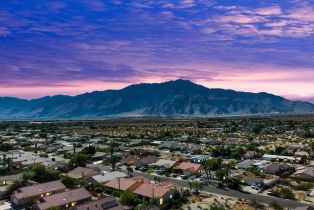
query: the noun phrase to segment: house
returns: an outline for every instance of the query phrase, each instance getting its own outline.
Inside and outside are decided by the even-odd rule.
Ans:
[[[52,194],[63,192],[67,189],[66,188],[65,186],[62,182],[58,181],[51,181],[53,182],[48,182],[31,186],[24,187],[20,188],[11,195],[11,200],[14,205],[18,206],[22,206],[33,203],[43,197],[48,196]]]
[[[253,173],[245,171],[243,172],[235,173],[235,174],[231,176],[231,178],[243,184],[252,185],[257,185],[263,187],[267,187],[271,186],[280,180],[278,176],[268,175],[264,178],[258,177]]]
[[[91,157],[93,161],[100,160],[104,159],[103,158],[106,154],[107,153],[100,152],[96,152],[96,153],[91,156],[93,157]]]
[[[212,158],[211,156],[205,155],[199,155],[197,156],[193,156],[190,161],[193,163],[204,163],[208,160]]]
[[[179,197],[181,188],[175,184],[171,182],[161,182],[163,183],[156,184],[148,183],[144,183],[134,190],[133,193],[141,197],[149,199],[156,199],[158,202],[159,206],[162,206]]]
[[[260,169],[260,171],[264,172],[265,174],[280,175],[284,173],[286,171],[291,168],[291,166],[287,164],[283,163],[272,163],[268,165],[266,165],[264,169]]]
[[[40,203],[36,205],[37,209],[42,210],[46,210],[50,207],[54,206],[63,209],[73,208],[78,205],[86,202],[91,200],[92,196],[85,188],[79,188],[77,189],[71,190],[46,197],[41,198],[41,203]]]
[[[140,159],[136,161],[135,165],[138,167],[144,166],[150,164],[156,163],[159,159],[157,156],[149,155],[144,157],[143,157]]]
[[[309,153],[305,151],[297,151],[296,153],[295,151],[295,156],[300,157],[309,157]]]
[[[260,160],[262,161],[257,161],[252,165],[258,169],[260,169],[266,167],[266,165],[267,165],[271,162],[266,160]]]
[[[239,139],[238,138],[228,137],[226,140],[228,144],[233,145],[237,144]]]
[[[308,206],[301,206],[303,207],[298,207],[293,210],[314,210],[314,207]]]
[[[202,171],[202,166],[203,165],[189,162],[182,162],[175,168],[178,170],[182,171],[184,175],[189,176],[194,175],[200,173],[201,169]]]
[[[122,164],[127,165],[134,165],[140,158],[138,156],[134,155],[128,155],[130,156],[123,157],[120,161]]]
[[[245,161],[238,163],[235,167],[238,169],[245,169],[250,167],[254,165],[253,164],[257,163],[256,162],[255,160],[245,160]]]
[[[101,172],[96,169],[80,167],[77,167],[68,173],[66,175],[71,178],[76,179],[87,178],[93,176],[101,174],[99,173]]]
[[[275,161],[278,162],[288,162],[293,163],[297,162],[301,159],[300,157],[284,156],[280,155],[276,155],[264,154],[262,157],[263,161],[264,160],[275,162]]]
[[[155,163],[152,164],[158,168],[162,168],[161,167],[168,169],[172,168],[177,162],[177,161],[170,160],[160,159]]]
[[[258,158],[262,156],[258,153],[254,151],[246,151],[246,152],[243,156],[244,159],[249,159]]]
[[[103,184],[115,178],[122,178],[128,176],[125,173],[117,171],[110,172],[102,171],[101,174],[90,177],[87,179],[93,184]]]
[[[145,178],[141,176],[137,176],[139,177],[125,178],[115,178],[111,180],[104,184],[105,187],[108,188],[115,190],[124,191],[126,190],[133,191],[141,185],[141,184],[146,183],[150,183],[150,181]]]
[[[187,151],[189,147],[188,146],[188,145],[183,143],[179,143],[176,141],[167,141],[163,143],[158,146],[159,151],[160,150],[167,149],[171,151]]]
[[[102,198],[95,201],[92,201],[85,204],[76,206],[73,210],[123,210],[127,209],[120,205],[116,198],[115,198],[111,196],[107,196],[109,197]]]
[[[314,169],[313,165],[312,167],[307,167],[301,166],[303,167],[298,168],[296,171],[291,177],[295,179],[307,181],[314,181]]]

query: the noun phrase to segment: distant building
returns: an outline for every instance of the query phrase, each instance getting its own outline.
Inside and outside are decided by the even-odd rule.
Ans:
[[[194,163],[204,163],[208,160],[213,158],[212,157],[207,155],[196,155],[198,156],[194,156],[191,158],[191,162]]]
[[[292,163],[297,162],[301,159],[298,157],[286,156],[278,155],[274,155],[266,154],[262,156],[262,159],[265,160],[275,162],[290,162]]]
[[[125,173],[117,171],[111,172],[102,171],[101,174],[90,177],[87,179],[93,184],[103,184],[115,178],[122,178],[128,176]]]
[[[157,156],[148,155],[148,156],[143,157],[140,159],[136,161],[135,165],[138,167],[150,164],[156,163],[159,159]]]
[[[287,171],[287,170],[291,168],[291,166],[287,164],[283,163],[272,163],[268,165],[266,165],[264,169],[261,169],[265,174],[280,175]]]
[[[250,172],[245,171],[243,172],[237,173],[231,176],[231,178],[236,180],[243,184],[252,185],[258,185],[263,187],[266,186],[270,186],[274,184],[279,181],[280,178],[278,176],[268,175],[264,178],[258,177],[254,174]]]
[[[295,173],[291,176],[292,178],[306,181],[314,181],[314,167],[301,167],[297,169]]]
[[[92,176],[99,175],[100,173],[100,171],[96,170],[96,169],[80,167],[77,167],[68,173],[66,175],[71,178],[76,179],[87,178]]]
[[[196,174],[200,173],[201,169],[202,171],[202,166],[203,165],[189,162],[182,162],[175,168],[178,170],[182,171],[184,175],[190,176]]]

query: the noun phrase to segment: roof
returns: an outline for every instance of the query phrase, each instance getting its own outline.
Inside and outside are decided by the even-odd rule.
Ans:
[[[275,155],[267,154],[265,154],[264,153],[263,158],[278,159],[276,158],[281,159],[292,160],[296,160],[297,158],[290,156]]]
[[[152,165],[159,166],[163,166],[169,168],[170,168],[175,164],[176,164],[177,161],[168,160],[162,159],[159,160],[155,163]]]
[[[314,208],[310,206],[301,206],[303,207],[298,207],[294,209],[296,210],[314,210]]]
[[[140,183],[149,183],[149,180],[148,180],[141,176],[137,176],[139,177],[125,178],[117,178],[113,179],[108,182],[104,184],[104,186],[115,189],[125,191],[123,190],[127,190],[134,186],[135,184]]]
[[[75,210],[112,210],[125,210],[125,208],[119,204],[119,203],[116,198],[110,196],[105,198],[104,198],[94,201],[90,202],[86,204],[80,205],[75,208]]]
[[[136,161],[137,166],[139,164],[145,164],[143,165],[155,163],[160,159],[156,156],[149,155],[147,156],[146,156]]]
[[[113,171],[115,172],[107,172],[106,174],[106,172],[99,175],[93,176],[92,177],[95,181],[99,183],[103,183],[111,180],[118,177],[126,177],[127,175],[125,173],[117,171]]]
[[[290,168],[291,167],[287,164],[281,163],[272,163],[270,164],[266,166],[265,165],[265,170],[266,172],[275,173],[278,171],[286,170]]]
[[[136,181],[130,179],[124,178],[117,178],[113,179],[106,183],[105,186],[108,187],[115,189],[122,190],[127,190],[137,183]]]
[[[297,170],[292,176],[296,178],[299,178],[312,179],[310,180],[314,179],[314,167],[302,167],[298,169]]]
[[[74,169],[68,173],[68,177],[69,176],[73,178],[77,178],[75,179],[79,178],[88,177],[94,176],[100,174],[98,170],[94,169],[81,167],[78,167]]]
[[[181,162],[177,167],[177,169],[186,170],[188,170],[194,172],[198,171],[202,166],[201,164],[197,164],[188,162]]]
[[[14,196],[19,199],[27,197],[31,197],[36,196],[54,191],[54,190],[56,191],[65,190],[66,188],[64,184],[60,181],[51,181],[53,182],[48,182],[31,186],[19,188],[17,192],[18,193],[14,193]]]
[[[245,160],[245,161],[238,163],[237,166],[239,168],[246,168],[253,165],[253,164],[257,162],[254,160]]]
[[[47,209],[52,206],[59,206],[66,205],[66,204],[74,202],[88,199],[92,197],[92,195],[84,188],[79,188],[77,189],[76,189],[68,191],[61,193],[56,194],[46,197],[43,198],[44,202],[37,205],[40,210],[44,210]]]
[[[163,196],[168,192],[172,190],[179,190],[177,185],[171,182],[164,182],[159,184],[155,184],[145,183],[143,184],[135,190],[134,189],[134,194],[140,195],[145,197],[154,198],[159,198]]]

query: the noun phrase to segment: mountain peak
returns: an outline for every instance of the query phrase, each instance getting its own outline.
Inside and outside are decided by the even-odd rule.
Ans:
[[[100,91],[71,97],[61,96],[29,100],[14,100],[7,98],[2,98],[0,105],[0,119],[51,118],[70,118],[120,116],[199,116],[230,115],[266,114],[279,113],[314,113],[314,105],[307,103],[289,101],[277,96],[266,93],[251,93],[220,89],[209,89],[205,87],[194,83],[188,80],[179,79],[161,83],[131,85],[121,90],[109,91]]]

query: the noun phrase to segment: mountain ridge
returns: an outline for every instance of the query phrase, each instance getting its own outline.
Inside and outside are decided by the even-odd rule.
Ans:
[[[228,115],[274,114],[304,113],[314,113],[314,105],[307,102],[291,101],[279,96],[264,92],[255,93],[236,91],[228,89],[208,88],[194,83],[188,80],[177,80],[160,83],[144,83],[131,85],[119,90],[115,90],[95,91],[74,96],[59,95],[42,97],[42,98],[28,100],[10,97],[0,97],[0,119],[23,119],[28,118],[35,119],[50,118],[54,119],[71,118],[101,117],[112,116],[205,116]]]

